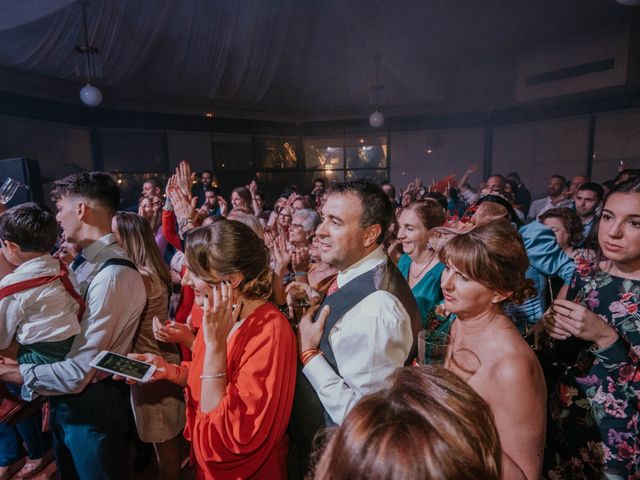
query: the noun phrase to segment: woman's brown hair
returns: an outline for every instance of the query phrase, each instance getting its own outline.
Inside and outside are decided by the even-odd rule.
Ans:
[[[508,300],[517,303],[521,303],[526,299],[536,294],[532,280],[524,278],[529,265],[528,257],[522,240],[517,231],[508,220],[497,220],[490,223],[479,225],[465,232],[456,235],[445,243],[439,250],[439,257],[443,263],[453,266],[466,276],[479,283],[502,294],[508,294]]]
[[[172,289],[172,282],[169,270],[161,255],[160,251],[155,241],[154,235],[148,221],[132,212],[119,211],[114,216],[116,223],[116,232],[123,249],[136,266],[150,268],[158,275],[168,290]]]
[[[410,366],[397,371],[391,388],[363,397],[354,407],[329,442],[318,464],[314,478],[318,480],[383,480],[391,479],[414,480],[451,480],[456,479],[498,480],[501,472],[501,448],[492,413],[487,403],[464,381],[448,370],[435,366]]]
[[[211,274],[213,270],[218,275],[242,274],[243,278],[238,288],[241,295],[248,299],[266,299],[271,295],[272,273],[269,263],[269,256],[268,251],[264,243],[250,227],[238,221],[228,220],[219,220],[210,225],[191,230],[187,233],[185,245],[186,258],[190,269],[194,274],[203,280],[212,283],[216,283]]]
[[[553,208],[546,211],[538,217],[538,221],[542,223],[549,218],[556,218],[560,220],[569,234],[569,244],[575,246],[579,245],[583,239],[583,226],[581,221],[576,212],[569,208],[563,207],[559,208]]]
[[[410,210],[414,211],[426,229],[429,230],[444,225],[447,219],[446,213],[438,202],[433,199],[429,198],[424,200],[414,202],[407,206],[404,210]]]

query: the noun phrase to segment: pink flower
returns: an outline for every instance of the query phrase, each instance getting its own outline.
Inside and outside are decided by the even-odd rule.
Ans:
[[[621,382],[625,383],[631,381],[636,373],[636,369],[631,365],[627,364],[628,365],[623,365],[619,370],[619,382]]]
[[[638,304],[634,303],[630,303],[626,305],[627,311],[627,313],[631,314],[635,314],[638,310]]]
[[[631,292],[627,292],[623,294],[620,299],[622,301],[626,301],[633,297],[635,295]]]
[[[631,458],[639,454],[638,453],[630,444],[629,446],[626,442],[622,442],[617,445],[616,445],[618,452],[618,457],[621,459],[626,459]]]

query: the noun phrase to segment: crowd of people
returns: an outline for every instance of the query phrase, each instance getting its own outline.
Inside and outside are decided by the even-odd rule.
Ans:
[[[212,185],[213,171],[195,172],[183,161],[165,185],[148,177],[137,205],[123,210],[117,181],[107,172],[78,173],[56,181],[51,196],[58,213],[34,202],[15,206],[0,214],[0,401],[18,403],[28,413],[17,419],[0,419],[0,479],[30,478],[47,466],[53,452],[60,479],[130,479],[135,448],[152,445],[160,478],[237,479],[251,478],[382,479],[569,479],[640,478],[640,171],[623,169],[613,180],[600,184],[583,177],[550,176],[546,197],[534,200],[517,173],[490,176],[473,188],[474,165],[462,174],[425,186],[418,178],[399,192],[391,183],[360,180],[329,185],[317,178],[307,192],[292,185],[269,206],[256,181],[224,191]],[[150,381],[142,382],[94,368],[90,363],[104,350],[155,366]],[[443,365],[416,364],[419,331],[427,339],[440,335],[449,339]]]

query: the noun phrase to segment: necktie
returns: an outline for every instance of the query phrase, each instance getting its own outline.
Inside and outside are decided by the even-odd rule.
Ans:
[[[86,261],[86,258],[81,255],[83,254],[79,253],[74,259],[71,265],[71,269],[74,271],[82,264]]]
[[[327,292],[327,296],[329,296],[336,292],[337,291],[339,287],[338,288],[337,276],[336,276],[330,285]]]

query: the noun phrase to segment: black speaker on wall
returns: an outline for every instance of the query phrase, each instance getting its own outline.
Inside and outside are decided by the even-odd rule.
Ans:
[[[0,185],[9,177],[19,182],[21,186],[7,205],[9,207],[23,203],[32,201],[41,203],[43,199],[42,184],[40,173],[39,164],[37,160],[22,158],[14,158],[0,160]]]

